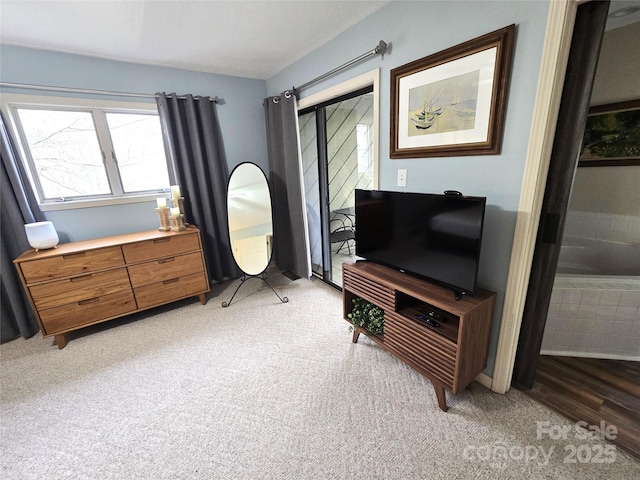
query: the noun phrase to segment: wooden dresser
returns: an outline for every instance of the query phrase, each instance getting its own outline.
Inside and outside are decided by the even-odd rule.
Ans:
[[[162,232],[155,230],[63,244],[54,249],[26,252],[14,261],[26,292],[44,337],[53,335],[60,350],[66,345],[65,333],[132,313],[193,296],[198,296],[202,304],[206,303],[205,293],[210,290],[207,272],[204,262],[200,233],[196,227],[192,226],[179,232]]]

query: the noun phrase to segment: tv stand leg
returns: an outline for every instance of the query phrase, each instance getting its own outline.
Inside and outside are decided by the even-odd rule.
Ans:
[[[446,404],[446,395],[445,390],[443,386],[433,381],[431,381],[432,384],[434,388],[440,409],[445,412],[449,409],[448,408]]]
[[[352,343],[357,343],[358,340],[361,332],[361,329],[358,327],[354,327],[353,335],[352,339]]]

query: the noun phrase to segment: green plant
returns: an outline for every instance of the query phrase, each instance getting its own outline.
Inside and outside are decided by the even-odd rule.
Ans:
[[[347,315],[355,327],[361,327],[366,329],[372,333],[381,334],[383,333],[384,325],[384,313],[382,309],[361,298],[357,297],[351,300],[353,304],[352,311]]]

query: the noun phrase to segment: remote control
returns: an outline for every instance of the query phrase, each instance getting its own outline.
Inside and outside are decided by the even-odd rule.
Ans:
[[[440,327],[440,324],[430,318],[428,318],[423,315],[419,314],[415,314],[415,317],[419,320],[424,322],[434,327]]]
[[[421,306],[417,308],[421,312],[425,314],[429,317],[433,319],[437,320],[443,323],[446,323],[448,319],[442,315],[434,311],[429,308],[424,306]]]

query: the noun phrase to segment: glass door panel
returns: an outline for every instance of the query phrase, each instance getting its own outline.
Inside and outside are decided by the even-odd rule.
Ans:
[[[321,213],[319,179],[317,139],[316,118],[316,112],[312,111],[299,117],[300,140],[306,205],[308,224],[311,262],[313,272],[320,276],[324,276],[322,245]]]
[[[327,154],[328,170],[329,224],[331,244],[331,259],[333,284],[341,285],[341,266],[344,261],[352,260],[355,255],[355,229],[354,192],[356,188],[371,189],[374,183],[372,130],[373,122],[373,105],[372,94],[365,94],[326,107]]]
[[[371,88],[336,99],[331,102],[302,111],[299,119],[302,156],[313,269],[314,273],[335,286],[341,287],[341,266],[344,261],[354,260],[355,254],[355,233],[354,188],[371,189],[374,185],[373,95]],[[313,226],[316,220],[320,222],[319,228]]]

